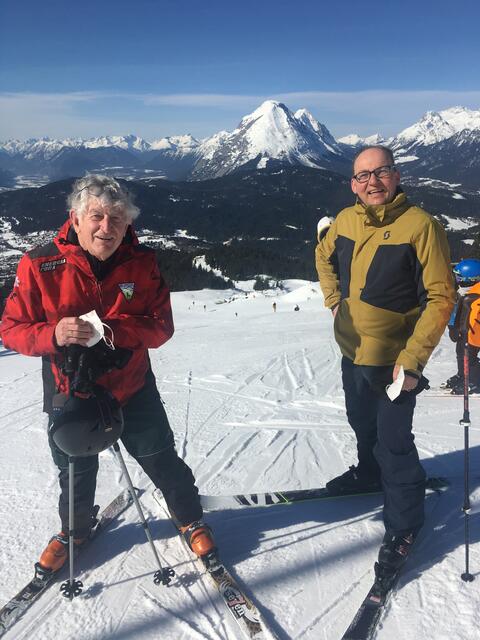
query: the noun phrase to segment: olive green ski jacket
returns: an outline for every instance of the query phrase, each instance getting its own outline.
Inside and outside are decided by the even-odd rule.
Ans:
[[[404,369],[420,374],[443,333],[455,302],[455,292],[448,243],[444,229],[433,217],[420,208],[409,203],[404,193],[400,191],[391,203],[379,206],[365,206],[360,202],[341,211],[316,249],[316,265],[326,306],[332,309],[338,305],[334,323],[335,338],[343,355],[360,365],[403,365]]]

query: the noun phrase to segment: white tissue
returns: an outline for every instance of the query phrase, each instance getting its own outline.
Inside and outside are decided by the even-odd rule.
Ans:
[[[78,317],[86,321],[92,325],[94,332],[93,336],[89,340],[86,344],[87,348],[93,346],[99,342],[104,336],[104,327],[102,322],[95,310],[89,312]]]
[[[399,396],[402,390],[403,384],[405,379],[405,375],[403,365],[401,365],[396,379],[394,382],[386,387],[386,392],[388,396],[392,402]]]

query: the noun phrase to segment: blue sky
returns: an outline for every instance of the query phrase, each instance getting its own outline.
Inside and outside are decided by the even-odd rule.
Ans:
[[[426,110],[438,110],[459,104],[480,109],[480,4],[477,0],[450,2],[415,0],[371,2],[345,0],[341,2],[266,0],[234,2],[227,0],[140,0],[132,1],[2,0],[0,7],[0,141],[8,138],[85,136],[134,133],[149,139],[189,132],[201,138],[223,129],[232,130],[241,118],[268,98],[279,99],[292,109],[306,107],[337,136],[349,133],[392,135],[419,119]]]

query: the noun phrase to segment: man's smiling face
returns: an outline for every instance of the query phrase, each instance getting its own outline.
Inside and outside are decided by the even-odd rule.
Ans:
[[[394,199],[400,180],[400,175],[397,169],[393,168],[392,170],[383,172],[389,174],[379,178],[373,172],[365,182],[360,182],[353,176],[351,180],[351,186],[352,190],[365,205],[383,205],[389,203]],[[366,150],[357,157],[354,166],[354,176],[358,176],[362,172],[372,172],[380,168],[385,168],[392,167],[392,162],[390,156],[382,149],[372,148]]]
[[[104,202],[99,198],[91,196],[83,214],[78,215],[74,209],[70,213],[70,218],[77,234],[80,247],[101,261],[107,260],[116,250],[120,245],[125,235],[129,223],[122,208],[112,206]]]

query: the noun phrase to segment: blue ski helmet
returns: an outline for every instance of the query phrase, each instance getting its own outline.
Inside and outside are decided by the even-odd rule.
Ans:
[[[471,286],[480,281],[480,260],[476,259],[465,259],[458,263],[453,269],[457,283],[466,286]]]

